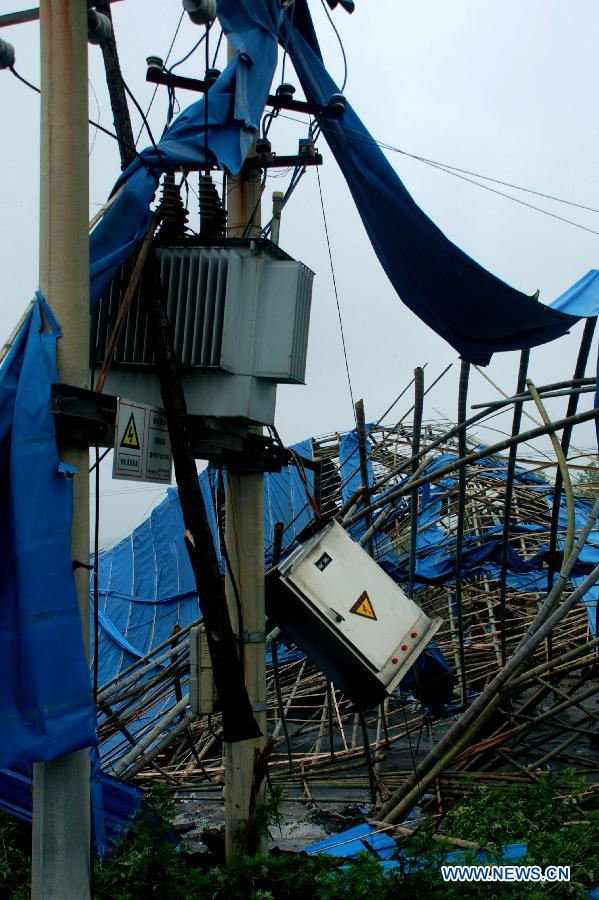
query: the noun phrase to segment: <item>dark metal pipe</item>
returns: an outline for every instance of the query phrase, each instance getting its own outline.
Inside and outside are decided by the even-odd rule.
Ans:
[[[366,446],[366,429],[364,403],[362,399],[354,403],[356,423],[356,430],[359,454],[360,473],[362,486],[366,491],[369,487],[368,478],[368,465],[367,467],[368,456]],[[370,508],[370,497],[365,493],[364,500],[367,506],[366,513],[368,527],[372,527],[372,514]],[[368,549],[371,556],[374,557],[374,544],[373,537],[371,534],[368,540]]]
[[[462,562],[465,519],[466,493],[466,469],[463,465],[459,470],[458,477],[458,500],[456,546],[455,556],[456,562],[456,580],[455,591],[457,611],[460,667],[460,677],[462,689],[462,700],[465,705],[467,701],[467,690],[466,667],[464,640],[462,583]],[[462,359],[460,375],[458,397],[458,425],[464,425],[466,418],[467,395],[470,369],[470,363]],[[458,435],[460,460],[466,456],[467,447],[466,436],[466,428],[462,427]]]
[[[564,428],[568,425],[575,425],[599,418],[599,407],[543,425],[470,453],[462,459],[456,460],[431,473],[418,477],[414,483],[399,485],[373,504],[371,508],[376,509],[408,493],[415,488],[444,477],[449,474],[476,461],[499,453],[509,448],[513,445],[530,441],[544,435],[551,434]],[[445,440],[445,438],[434,441],[417,455],[421,458]],[[461,426],[457,426],[450,431],[452,435],[459,432],[466,425],[471,424],[473,420],[469,419]],[[363,516],[365,512],[358,512],[345,524],[352,524]],[[411,460],[394,470],[396,474],[411,464]],[[382,482],[378,481],[377,490],[379,490]]]
[[[592,394],[595,389],[595,380],[590,384],[584,384],[577,387],[575,386],[553,391],[536,391],[543,400],[549,400],[553,397],[568,397],[574,394]],[[527,391],[512,397],[508,397],[504,400],[495,400],[490,403],[473,403],[470,409],[486,409],[490,410],[513,403],[516,403],[518,400],[526,402],[533,399],[532,395]]]
[[[279,716],[284,734],[288,760],[289,771],[293,771],[293,759],[291,743],[285,711],[280,682],[280,672],[278,656],[278,639],[273,639],[271,643],[271,652],[273,676]],[[274,535],[272,551],[272,566],[276,566],[279,562],[281,557],[284,526],[282,522],[276,522],[274,526]]]
[[[416,457],[420,450],[420,446],[422,422],[424,393],[424,375],[422,367],[417,367],[414,372],[415,392],[414,414],[412,436],[412,475],[416,473],[418,466]],[[418,508],[419,498],[417,488],[411,492],[411,519],[409,564],[408,595],[412,599],[414,588],[418,525]]]
[[[555,555],[559,523],[559,513],[561,502],[563,483],[562,472],[557,468],[552,501],[548,562],[547,585],[548,592],[552,589],[555,573],[557,569]],[[591,317],[586,320],[581,341],[573,378],[578,379],[584,377],[586,366],[597,321],[597,317]],[[567,457],[572,433],[573,425],[569,424],[564,429],[561,441],[561,447],[565,457]],[[573,394],[569,399],[566,415],[570,417],[576,413],[578,402],[578,394]],[[548,646],[549,657],[551,655],[551,640],[549,637]]]
[[[506,663],[506,605],[507,567],[509,544],[510,520],[517,449],[517,445],[513,444],[510,448],[508,462],[506,487],[504,500],[501,571],[500,584],[500,642],[502,665]],[[526,349],[521,352],[516,394],[522,394],[526,382],[530,354],[530,350]],[[512,436],[519,434],[522,416],[523,401],[518,399],[514,405],[514,410],[512,428]]]

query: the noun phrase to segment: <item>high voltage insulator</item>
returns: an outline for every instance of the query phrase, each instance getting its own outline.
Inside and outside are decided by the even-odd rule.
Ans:
[[[112,37],[112,27],[110,19],[106,16],[98,12],[94,9],[88,9],[88,41],[96,45],[104,43]]]
[[[223,206],[216,187],[209,174],[200,175],[199,186],[200,230],[200,235],[207,238],[224,236],[226,228],[227,213]]]
[[[13,46],[9,43],[1,39],[0,40],[0,69],[12,68],[15,62],[15,51]]]
[[[213,22],[216,17],[217,7],[216,0],[182,0],[182,4],[184,9],[188,14],[193,23],[199,25],[205,25]]]
[[[187,225],[189,214],[181,198],[179,188],[175,182],[174,173],[166,173],[163,183],[163,192],[158,211],[160,213],[162,222],[158,233],[161,238],[167,240],[178,240],[184,238],[189,230]]]

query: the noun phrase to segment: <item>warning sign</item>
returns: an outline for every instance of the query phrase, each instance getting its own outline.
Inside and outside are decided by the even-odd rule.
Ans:
[[[150,408],[148,416],[146,460],[145,469],[147,479],[161,482],[170,483],[171,477],[172,460],[169,435],[165,416],[162,411]]]
[[[366,591],[365,590],[351,608],[350,611],[355,614],[368,619],[377,620],[377,617],[370,599]]]
[[[128,401],[120,400],[117,407],[117,417],[115,433],[115,448],[113,466],[113,478],[143,480],[143,440],[146,428],[147,407],[142,404],[138,404]]]
[[[117,479],[132,479],[140,481],[150,481],[169,484],[171,480],[172,458],[167,424],[163,411],[139,403],[118,399],[113,468],[113,477]]]
[[[120,444],[121,447],[129,448],[140,451],[141,447],[136,427],[134,414],[132,412],[125,430],[123,438]]]

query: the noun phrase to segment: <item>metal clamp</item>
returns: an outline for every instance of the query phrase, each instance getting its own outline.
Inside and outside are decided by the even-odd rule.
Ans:
[[[265,643],[266,639],[266,635],[265,632],[257,631],[259,632],[249,632],[245,630],[241,633],[241,637],[244,643]]]
[[[266,702],[252,702],[251,705],[252,711],[258,713],[267,711],[267,706]]]

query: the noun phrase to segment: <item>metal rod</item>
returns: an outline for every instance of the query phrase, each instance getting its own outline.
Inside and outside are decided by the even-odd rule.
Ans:
[[[551,590],[556,569],[554,557],[557,544],[557,538],[563,481],[561,466],[556,472],[556,476],[552,501],[547,580],[547,589]],[[593,317],[586,320],[573,376],[574,380],[583,379],[596,325],[597,317]],[[572,426],[568,425],[564,429],[561,441],[561,450],[564,456],[567,457],[572,433]],[[569,398],[567,409],[567,416],[571,416],[576,412],[578,404],[578,396],[574,395]]]
[[[599,418],[599,408],[594,408],[585,412],[569,417],[554,421],[548,425],[543,425],[472,452],[464,457],[446,465],[432,473],[419,477],[414,481],[410,480],[400,485],[387,493],[385,497],[371,504],[373,510],[408,493],[413,489],[427,483],[443,478],[447,475],[481,459],[489,457],[508,449],[512,445],[530,441],[538,437],[553,433],[562,429],[567,425],[574,425]],[[351,525],[363,516],[365,512],[361,511],[354,514],[348,521]],[[432,447],[444,442],[440,440],[434,442],[418,454],[419,458],[429,451]],[[408,467],[409,462],[402,465],[398,470]],[[451,431],[456,434],[461,429],[457,427]],[[380,480],[376,487],[379,491],[381,484]]]
[[[415,395],[413,424],[412,429],[412,476],[416,474],[418,467],[417,456],[420,450],[420,446],[423,410],[424,392],[424,373],[422,367],[417,367],[414,371]],[[417,544],[419,492],[417,488],[410,493],[410,510],[411,514],[409,570],[407,595],[412,599],[414,588]]]
[[[464,640],[462,577],[462,562],[465,521],[466,493],[466,470],[463,465],[458,472],[458,501],[455,558],[456,572],[455,591],[457,614],[461,689],[462,687],[462,702],[466,705],[468,694]],[[460,375],[458,397],[458,424],[463,425],[466,420],[466,411],[470,363],[462,359]],[[460,460],[465,457],[467,449],[466,428],[462,427],[458,435]]]
[[[510,448],[508,460],[506,485],[504,501],[500,587],[500,645],[502,666],[506,661],[506,609],[507,575],[511,511],[517,451],[517,445],[513,444]],[[519,369],[517,381],[516,394],[521,394],[525,386],[530,356],[530,350],[526,349],[521,351]],[[521,400],[517,400],[514,404],[512,427],[512,436],[518,435],[520,431],[523,404]]]

